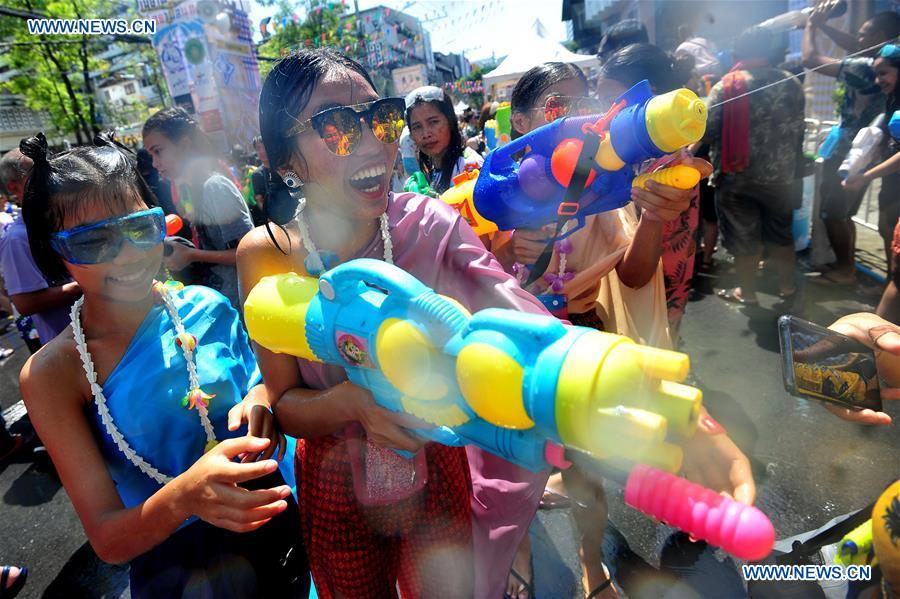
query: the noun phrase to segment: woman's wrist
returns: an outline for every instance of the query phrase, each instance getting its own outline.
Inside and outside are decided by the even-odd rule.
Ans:
[[[176,529],[191,517],[193,513],[190,507],[186,492],[187,485],[190,484],[186,477],[188,473],[186,472],[176,477],[164,486],[158,495],[164,495],[164,497],[156,497],[168,516],[168,523]]]

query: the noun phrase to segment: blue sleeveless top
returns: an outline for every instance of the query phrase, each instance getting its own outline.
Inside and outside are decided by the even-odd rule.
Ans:
[[[174,341],[176,332],[168,312],[163,305],[155,304],[139,328],[118,364],[103,385],[106,402],[114,423],[130,446],[142,457],[165,475],[174,477],[184,472],[203,455],[206,439],[197,410],[190,410],[181,406],[181,400],[188,390],[189,382],[184,354]],[[218,441],[246,434],[246,426],[234,432],[227,430],[227,413],[262,378],[238,314],[225,297],[216,291],[202,286],[190,286],[172,296],[186,331],[196,336],[195,362],[201,387],[207,394],[215,394],[207,409]],[[159,484],[142,472],[121,453],[103,427],[95,403],[91,402],[87,409],[109,471],[126,508],[131,508],[145,501],[160,488]]]

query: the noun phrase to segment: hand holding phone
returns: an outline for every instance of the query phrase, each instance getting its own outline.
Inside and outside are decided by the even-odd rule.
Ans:
[[[877,374],[875,381],[880,386],[880,399],[887,400],[900,399],[900,328],[872,313],[858,313],[841,317],[827,329],[794,317],[783,317],[779,321],[779,338],[781,342],[786,389],[793,394],[822,400],[829,411],[842,419],[865,424],[891,425],[891,417],[873,402],[869,408],[853,401],[851,405],[818,396],[795,392],[796,378],[792,379],[795,354],[791,349],[794,345],[790,330],[794,329],[801,344],[816,346],[807,352],[802,347],[798,358],[806,359],[812,354],[820,354],[840,348],[844,350],[859,350],[854,353],[869,352],[874,360]],[[857,372],[859,370],[861,357],[855,356]],[[831,362],[838,362],[832,355]]]
[[[778,323],[783,362],[784,387],[791,394],[823,401],[854,411],[870,410],[879,413],[882,408],[878,368],[874,351],[850,337],[792,316],[782,316]]]

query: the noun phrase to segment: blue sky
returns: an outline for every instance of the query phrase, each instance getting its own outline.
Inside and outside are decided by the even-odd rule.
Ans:
[[[405,12],[422,20],[426,29],[430,32],[433,50],[444,52],[464,52],[470,60],[477,60],[495,55],[502,56],[508,53],[511,43],[521,32],[530,29],[535,20],[539,20],[547,32],[546,37],[561,41],[566,37],[565,25],[561,20],[562,0],[428,0],[415,2],[407,0],[359,0],[360,11],[380,5]],[[274,9],[260,6],[251,0],[252,9],[250,15],[257,33],[259,20],[274,13]],[[347,4],[352,7],[352,0],[347,0]]]

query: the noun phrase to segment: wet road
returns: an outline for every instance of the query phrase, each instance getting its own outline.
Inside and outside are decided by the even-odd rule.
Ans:
[[[691,354],[693,383],[703,388],[705,405],[751,458],[758,487],[758,506],[770,516],[780,539],[820,526],[832,518],[871,503],[888,481],[899,475],[900,438],[896,426],[874,429],[840,421],[819,406],[789,397],[782,388],[775,320],[787,311],[825,325],[847,312],[871,310],[881,294],[879,285],[863,281],[854,288],[829,288],[807,283],[803,297],[792,310],[775,304],[775,296],[762,294],[762,308],[752,314],[710,295],[712,284],[726,284],[728,273],[719,278],[703,278],[697,300],[690,303],[682,328],[683,350]],[[44,472],[26,455],[0,466],[0,499],[3,505],[0,521],[0,562],[28,565],[32,572],[22,597],[128,597],[126,569],[100,564],[87,544],[69,500],[51,473]],[[661,547],[670,532],[622,504],[620,488],[610,482],[611,519],[624,538],[608,535],[618,548],[626,543],[636,553],[615,564],[628,596],[698,596],[697,590],[674,586],[645,575],[646,563],[657,566]],[[565,510],[542,513],[532,530],[535,552],[535,578],[539,597],[577,597],[580,587],[570,515]],[[17,354],[0,365],[0,405],[6,409],[18,400],[17,375],[27,352],[13,335],[3,335],[0,343],[18,346]],[[715,585],[698,594],[713,597],[740,595],[742,591]],[[20,420],[14,427],[27,431],[27,420]],[[897,419],[900,409],[888,408]]]

